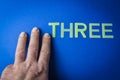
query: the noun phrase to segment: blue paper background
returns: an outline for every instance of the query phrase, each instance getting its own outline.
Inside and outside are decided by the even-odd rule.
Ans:
[[[61,1],[53,0],[42,0],[44,1],[38,0],[0,0],[0,74],[1,74],[4,68],[9,64],[14,63],[15,47],[16,49],[17,40],[19,33],[23,31],[27,32],[30,36],[30,32],[33,27],[36,26],[41,29],[42,33],[42,34],[46,32],[50,33],[51,35],[52,31],[52,27],[48,26],[48,22],[64,22],[66,26],[64,27],[68,28],[70,22],[83,22],[87,24],[90,23],[94,22],[103,23],[101,22],[109,23],[113,23],[113,31],[114,39],[92,39],[88,38],[84,39],[80,34],[78,38],[71,38],[71,40],[68,36],[68,33],[65,34],[65,38],[61,39],[59,35],[60,33],[60,27],[57,28],[57,37],[53,39],[52,40],[52,58],[50,64],[50,79],[53,80],[55,79],[60,80],[120,80],[120,19],[120,7],[119,3],[120,4],[119,0],[59,0]],[[89,35],[88,30],[85,34]]]

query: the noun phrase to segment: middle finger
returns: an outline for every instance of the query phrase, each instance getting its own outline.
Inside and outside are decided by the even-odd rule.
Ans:
[[[29,44],[27,57],[27,61],[37,61],[37,57],[39,48],[39,37],[40,33],[39,29],[35,27],[35,29],[34,27],[31,33],[30,43]]]

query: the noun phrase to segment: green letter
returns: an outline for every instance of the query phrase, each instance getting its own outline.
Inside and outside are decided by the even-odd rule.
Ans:
[[[87,28],[87,25],[83,23],[75,23],[75,38],[78,38],[78,32],[80,32],[82,34],[83,38],[86,38],[85,32]],[[85,28],[81,29],[78,29],[79,26],[83,26]]]
[[[64,27],[64,23],[61,23],[61,38],[64,38],[64,32],[70,32],[69,38],[70,37],[71,38],[73,38],[73,23],[70,23],[70,29],[65,29]]]
[[[105,38],[114,38],[114,36],[112,35],[107,35],[104,33],[109,32],[109,33],[113,31],[111,29],[107,29],[104,27],[109,27],[107,26],[112,27],[112,23],[102,23],[102,37]]]
[[[93,35],[93,32],[99,32],[99,29],[93,29],[93,26],[96,26],[97,27],[101,25],[98,23],[90,23],[89,26],[89,34],[90,38],[101,38],[101,36],[99,35]]]
[[[48,25],[51,26],[52,26],[52,37],[56,38],[54,37],[56,37],[56,26],[60,25],[59,24],[59,22],[52,22],[54,23],[49,22]]]

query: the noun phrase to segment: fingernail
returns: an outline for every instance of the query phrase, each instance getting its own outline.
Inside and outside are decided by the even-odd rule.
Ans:
[[[20,37],[26,37],[27,36],[25,32],[21,32]]]
[[[48,38],[50,38],[50,37],[49,33],[45,33],[44,36]]]
[[[39,32],[39,29],[36,27],[35,26],[32,30],[32,32]]]

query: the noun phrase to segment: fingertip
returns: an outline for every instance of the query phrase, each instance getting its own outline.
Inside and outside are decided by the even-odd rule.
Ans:
[[[27,34],[25,32],[21,32],[20,35],[20,37],[27,37]]]
[[[36,27],[35,26],[32,30],[32,32],[39,32],[39,29]]]
[[[46,38],[51,38],[50,34],[49,33],[45,33],[44,36]]]

